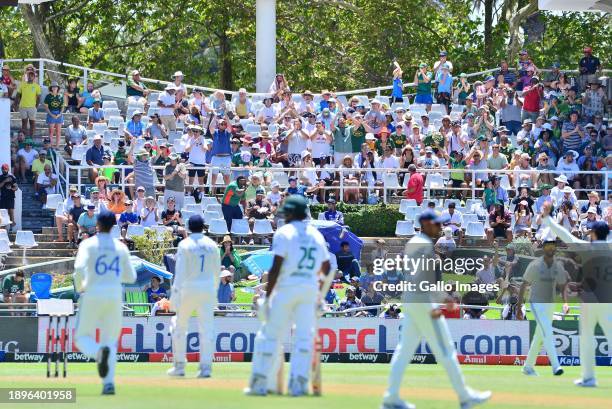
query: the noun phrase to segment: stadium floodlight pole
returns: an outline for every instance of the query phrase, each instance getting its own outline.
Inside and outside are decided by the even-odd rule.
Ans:
[[[276,72],[276,0],[256,0],[256,92],[267,92],[268,88],[274,79]]]

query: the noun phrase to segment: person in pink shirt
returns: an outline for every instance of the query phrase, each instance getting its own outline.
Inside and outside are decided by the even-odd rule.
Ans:
[[[424,180],[422,174],[418,173],[415,165],[411,164],[408,168],[409,178],[407,189],[404,194],[407,199],[415,199],[418,205],[422,204],[423,198]]]

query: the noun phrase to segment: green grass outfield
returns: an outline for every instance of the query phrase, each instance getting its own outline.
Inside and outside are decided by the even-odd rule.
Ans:
[[[66,408],[73,409],[199,408],[212,409],[304,409],[308,408],[325,409],[345,408],[349,409],[378,408],[385,388],[390,367],[384,364],[326,364],[322,366],[323,396],[298,398],[272,396],[263,398],[243,396],[242,390],[246,384],[250,368],[249,363],[220,363],[214,365],[212,379],[195,379],[196,364],[189,364],[187,377],[180,379],[170,379],[164,374],[169,364],[145,363],[120,363],[117,367],[117,396],[100,396],[101,385],[95,371],[95,364],[87,363],[69,364],[68,379],[45,379],[45,364],[0,363],[0,387],[75,387],[77,391],[77,404],[0,404],[0,408],[40,408],[44,406],[54,409]],[[479,407],[494,409],[549,409],[567,408],[612,409],[612,367],[597,367],[600,388],[583,389],[573,386],[572,381],[579,376],[580,367],[565,367],[566,373],[560,377],[553,377],[549,367],[538,367],[540,377],[527,377],[521,374],[519,366],[487,366],[463,365],[462,369],[471,387],[493,390],[494,394],[492,401]],[[457,400],[441,365],[411,365],[406,372],[402,397],[415,403],[419,409],[446,409],[459,407]]]

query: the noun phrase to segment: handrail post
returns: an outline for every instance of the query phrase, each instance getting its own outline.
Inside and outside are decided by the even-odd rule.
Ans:
[[[43,87],[44,83],[44,61],[45,60],[41,59],[39,61],[39,86],[42,87]]]
[[[83,85],[84,89],[87,89],[88,75],[88,70],[87,68],[83,68]]]
[[[476,194],[475,189],[476,191],[475,184],[475,172],[474,170],[470,170],[471,174],[471,183],[472,199],[474,199],[476,198]]]

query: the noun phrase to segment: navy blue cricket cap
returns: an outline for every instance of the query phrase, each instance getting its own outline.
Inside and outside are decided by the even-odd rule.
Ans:
[[[445,220],[445,218],[440,216],[437,212],[433,211],[429,210],[431,211],[426,211],[420,214],[419,219],[418,219],[420,224],[421,223],[425,221],[430,221],[434,223],[443,223]]]
[[[204,221],[201,215],[198,214],[190,216],[188,222],[188,226],[189,230],[193,233],[199,233],[203,231],[204,227]]]
[[[600,240],[605,240],[609,233],[610,229],[607,223],[603,221],[597,221],[592,225],[592,229],[595,233],[599,241]]]
[[[101,226],[109,229],[113,227],[117,222],[116,216],[112,212],[105,210],[101,211],[97,217],[97,223]]]

